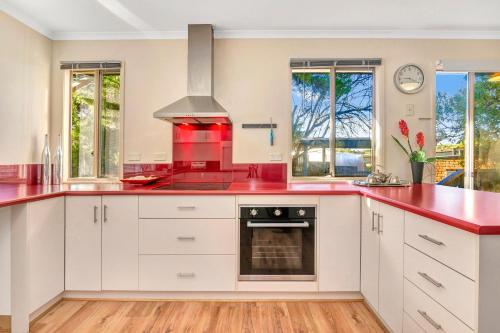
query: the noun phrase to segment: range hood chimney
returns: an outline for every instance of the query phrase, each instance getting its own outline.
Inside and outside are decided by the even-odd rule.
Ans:
[[[215,123],[226,124],[231,123],[228,112],[213,98],[213,27],[209,24],[195,24],[193,25],[188,25],[188,77],[187,96],[154,112],[154,117],[160,119],[176,123],[211,124]]]

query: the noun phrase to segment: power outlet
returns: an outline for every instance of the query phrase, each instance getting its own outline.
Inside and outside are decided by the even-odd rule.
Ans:
[[[269,155],[270,161],[282,161],[283,158],[281,153],[270,153]]]
[[[132,162],[141,161],[141,153],[136,152],[132,152],[127,154],[127,160]]]
[[[413,116],[415,115],[414,104],[407,104],[405,109],[406,113],[406,116]]]
[[[157,153],[153,153],[153,160],[156,161],[165,161],[166,159],[166,153],[164,152],[155,152]]]

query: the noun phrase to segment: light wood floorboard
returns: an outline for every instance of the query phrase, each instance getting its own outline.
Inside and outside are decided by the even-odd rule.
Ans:
[[[38,319],[32,323],[30,332],[35,333],[59,332],[63,333],[134,332],[156,332],[160,333],[173,332],[242,332],[246,333],[275,332],[330,332],[369,333],[386,332],[364,303],[360,301],[244,301],[240,302],[226,301],[97,301],[63,300]]]

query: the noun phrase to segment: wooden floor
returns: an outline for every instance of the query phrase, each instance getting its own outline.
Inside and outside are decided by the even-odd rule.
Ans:
[[[362,301],[248,301],[236,302],[214,301],[91,301],[63,300],[41,317],[31,324],[31,333],[53,332],[93,332],[219,332],[350,332],[386,332]]]

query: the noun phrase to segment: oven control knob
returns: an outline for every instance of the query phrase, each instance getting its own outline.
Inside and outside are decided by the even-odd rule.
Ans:
[[[299,209],[297,212],[298,216],[301,216],[302,217],[306,215],[306,213],[305,209]]]
[[[282,211],[278,208],[277,207],[274,211],[274,215],[276,216],[280,216],[282,215]]]
[[[254,208],[253,208],[251,209],[250,210],[250,215],[254,217],[258,215],[258,210]]]

